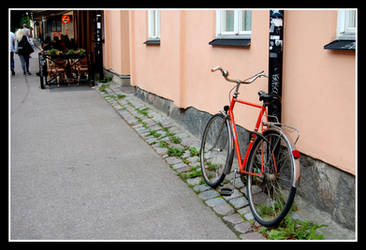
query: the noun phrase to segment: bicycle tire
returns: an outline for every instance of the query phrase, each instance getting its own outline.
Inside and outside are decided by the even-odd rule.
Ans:
[[[264,175],[263,177],[248,175],[247,180],[247,192],[248,200],[252,214],[258,223],[264,226],[269,227],[277,226],[287,214],[291,207],[296,193],[296,187],[293,186],[295,175],[295,167],[290,143],[286,136],[275,130],[269,129],[262,134],[265,139],[258,137],[254,143],[248,159],[247,170],[252,173],[258,173],[263,171]]]
[[[212,116],[206,125],[202,138],[200,154],[200,162],[202,175],[207,185],[213,188],[215,188],[221,184],[225,177],[227,172],[230,171],[231,166],[233,161],[233,156],[234,152],[231,137],[231,132],[228,120],[220,113],[219,113]]]

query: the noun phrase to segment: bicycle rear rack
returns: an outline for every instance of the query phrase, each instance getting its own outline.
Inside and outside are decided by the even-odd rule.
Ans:
[[[285,133],[287,137],[289,137],[292,141],[293,145],[295,146],[300,136],[300,134],[299,130],[293,127],[286,124],[282,123],[279,122],[277,117],[276,116],[268,115],[269,118],[271,118],[275,119],[275,122],[268,122],[262,121],[262,123],[263,125],[269,127],[267,128],[274,127],[278,129],[279,129]],[[296,131],[297,135],[295,138],[295,140],[291,134]]]

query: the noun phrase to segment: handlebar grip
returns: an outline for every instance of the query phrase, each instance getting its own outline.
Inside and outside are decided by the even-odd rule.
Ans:
[[[211,72],[215,72],[216,70],[220,69],[220,66],[217,66],[213,68],[212,67]]]

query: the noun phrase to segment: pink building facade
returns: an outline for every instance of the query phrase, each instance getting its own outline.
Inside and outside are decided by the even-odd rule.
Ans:
[[[120,77],[129,76],[130,84],[143,91],[170,101],[176,108],[184,110],[190,108],[211,114],[217,113],[223,106],[228,104],[228,94],[233,85],[225,81],[219,73],[210,72],[211,68],[218,65],[229,71],[232,78],[244,79],[263,70],[268,73],[269,43],[269,10],[259,9],[248,12],[216,10],[104,10],[104,30],[105,34],[104,53],[104,68]],[[355,30],[357,17],[355,10],[284,10],[284,21],[282,99],[282,122],[298,128],[301,134],[297,147],[302,154],[315,161],[326,165],[328,169],[336,169],[350,177],[351,188],[354,192],[354,178],[357,172],[356,155],[356,114],[357,110],[356,57],[354,46],[357,35]],[[268,79],[262,77],[250,85],[241,86],[239,98],[260,104],[257,92],[261,90],[268,92]],[[236,122],[246,129],[253,130],[258,111],[244,106],[236,109]],[[217,46],[208,44],[216,38],[239,38],[249,40],[250,44],[246,46]],[[332,193],[337,193],[337,184],[329,182],[328,187],[319,185],[318,189],[330,189]],[[340,212],[330,208],[323,208],[335,216]],[[347,46],[340,47],[332,46],[339,41],[345,42]],[[335,202],[336,197],[326,193],[324,199],[330,199]],[[317,163],[310,166],[301,173],[306,175]],[[316,175],[321,178],[323,171],[318,165]],[[333,206],[324,203],[322,207]]]

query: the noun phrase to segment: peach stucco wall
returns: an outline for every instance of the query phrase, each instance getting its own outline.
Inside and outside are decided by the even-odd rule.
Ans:
[[[130,62],[129,35],[129,10],[104,10],[104,17],[105,41],[103,49],[103,61],[105,69],[110,69],[114,72],[121,75],[130,75]]]
[[[329,163],[346,171],[355,174],[356,168],[355,163],[356,127],[356,79],[355,52],[326,50],[322,47],[336,39],[337,11],[333,10],[316,10],[308,11],[293,10],[285,12],[284,46],[283,83],[283,119],[285,123],[293,124],[300,130],[302,135],[298,147],[300,151]]]
[[[147,40],[147,10],[129,10],[131,84],[142,89],[171,100],[180,108],[192,107],[214,114],[228,103],[228,94],[233,85],[225,81],[219,72],[211,73],[209,68],[219,65],[228,70],[232,78],[244,79],[262,70],[268,73],[268,56],[269,10],[253,10],[251,43],[250,47],[214,47],[208,44],[211,40],[215,39],[216,21],[216,10],[161,10],[161,41],[160,45],[147,45],[143,43]],[[302,134],[297,145],[301,152],[324,161],[352,174],[356,173],[355,158],[355,93],[356,89],[355,78],[355,52],[324,50],[324,45],[334,40],[336,34],[337,10],[285,10],[283,68],[283,83],[282,112],[283,122],[298,128]],[[259,104],[257,92],[261,89],[267,91],[267,79],[261,78],[252,84],[241,87],[239,98]],[[236,122],[248,129],[252,129],[258,113],[256,109],[238,105],[235,110]],[[110,61],[112,65],[118,62]]]

